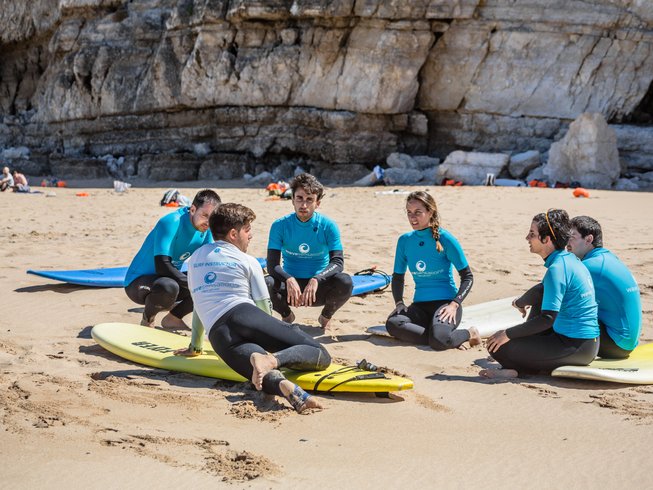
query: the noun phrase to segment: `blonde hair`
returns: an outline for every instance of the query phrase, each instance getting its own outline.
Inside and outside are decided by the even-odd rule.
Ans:
[[[429,222],[429,226],[431,229],[433,238],[436,242],[436,249],[439,254],[444,250],[440,242],[440,218],[434,198],[428,193],[424,191],[414,191],[407,196],[406,203],[412,200],[418,201],[422,203],[428,212],[432,213]]]

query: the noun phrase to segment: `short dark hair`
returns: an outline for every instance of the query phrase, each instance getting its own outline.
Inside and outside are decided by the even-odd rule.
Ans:
[[[240,231],[245,226],[256,219],[255,213],[249,208],[240,204],[232,203],[221,204],[209,217],[209,224],[214,240],[224,239],[232,228]]]
[[[599,247],[603,247],[602,236],[602,230],[600,224],[594,219],[588,216],[576,216],[571,221],[571,226],[576,229],[583,238],[589,235],[593,235],[593,240],[592,244],[595,248]]]
[[[193,200],[192,205],[197,209],[201,207],[205,204],[211,202],[216,204],[220,204],[221,200],[218,194],[214,191],[210,189],[205,189],[198,192],[195,196]]]
[[[543,240],[546,236],[550,237],[554,245],[555,249],[560,250],[565,249],[571,235],[571,224],[567,211],[560,209],[551,209],[544,213],[540,213],[534,216],[533,220],[536,224],[540,240]]]
[[[313,194],[317,195],[318,202],[323,196],[324,192],[324,188],[322,184],[318,181],[316,177],[311,174],[307,173],[302,173],[294,178],[290,183],[290,187],[292,191],[293,196],[299,188],[303,189],[307,194]]]

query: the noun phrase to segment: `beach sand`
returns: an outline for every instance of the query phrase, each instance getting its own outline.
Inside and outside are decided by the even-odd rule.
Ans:
[[[248,204],[257,214],[250,254],[264,257],[271,221],[293,210],[289,201],[267,201],[265,191],[245,188],[240,182],[163,183],[117,195],[105,182],[77,182],[77,188],[41,190],[57,192],[55,197],[3,193],[0,198],[3,220],[0,226],[3,259],[0,268],[2,311],[0,318],[0,482],[1,488],[107,488],[172,487],[323,488],[472,488],[525,487],[529,488],[650,487],[653,386],[631,386],[534,376],[501,383],[480,378],[479,370],[493,364],[484,348],[439,352],[365,334],[367,326],[383,324],[393,305],[390,291],[353,298],[333,318],[339,342],[321,337],[333,357],[354,361],[364,358],[412,377],[416,387],[389,400],[369,395],[322,396],[325,411],[297,416],[285,402],[256,392],[249,386],[148,368],[124,361],[99,347],[90,337],[91,326],[104,322],[140,322],[141,310],[119,289],[95,289],[66,285],[25,274],[26,269],[64,269],[127,266],[157,219],[171,210],[157,205],[168,183],[192,198],[200,186],[213,186],[224,200]],[[650,236],[652,193],[592,191],[589,199],[575,199],[570,189],[544,189],[429,186],[404,189],[427,189],[436,197],[444,226],[460,240],[476,279],[466,306],[522,293],[544,275],[541,258],[529,253],[525,238],[533,215],[555,206],[597,218],[604,228],[604,243],[630,267],[640,285],[645,319],[640,342],[653,342],[653,246]],[[329,188],[319,210],[338,222],[345,250],[346,270],[351,273],[374,265],[391,274],[397,237],[410,229],[404,214],[404,195],[379,195],[384,188]],[[297,309],[297,322],[316,327],[319,308]],[[412,279],[407,279],[406,299],[412,298]],[[83,189],[89,197],[76,197]]]

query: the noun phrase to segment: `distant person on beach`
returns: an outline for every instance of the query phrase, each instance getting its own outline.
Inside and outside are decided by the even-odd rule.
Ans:
[[[423,191],[409,193],[406,200],[406,214],[413,231],[400,236],[397,244],[392,279],[392,291],[395,307],[385,324],[389,334],[401,340],[416,344],[428,345],[438,351],[461,347],[464,342],[469,341],[470,345],[479,345],[481,341],[478,331],[474,328],[469,330],[457,328],[462,318],[462,303],[473,285],[473,276],[461,246],[452,234],[440,226],[440,218],[435,201],[431,195]],[[406,269],[410,270],[415,283],[413,303],[408,307],[404,302],[404,283]],[[454,267],[460,276],[460,287],[456,287],[453,275]]]
[[[284,322],[292,323],[296,317],[290,307],[315,306],[323,306],[317,322],[328,332],[331,318],[351,297],[353,286],[351,277],[343,272],[344,262],[343,248],[338,227],[331,219],[317,212],[324,194],[324,186],[312,175],[304,173],[293,179],[290,185],[294,212],[274,221],[270,229],[267,254],[267,267],[270,275],[266,278],[274,311],[280,314]]]
[[[2,172],[2,177],[0,180],[0,191],[4,192],[6,190],[14,187],[14,179],[11,173],[9,168],[5,166]]]
[[[209,217],[220,203],[220,199],[217,193],[208,188],[197,193],[190,207],[182,208],[161,218],[146,238],[127,271],[124,284],[126,293],[132,301],[145,306],[140,325],[152,326],[157,312],[170,311],[161,321],[162,327],[175,328],[188,328],[182,318],[193,310],[193,304],[188,285],[187,276],[180,271],[183,263],[196,250],[203,245],[213,241],[209,230]]]
[[[272,310],[267,287],[261,267],[256,259],[246,254],[252,236],[251,223],[256,219],[253,210],[239,204],[229,203],[221,205],[209,219],[210,227],[215,243],[201,247],[190,257],[188,271],[189,286],[195,306],[191,343],[188,348],[175,351],[177,355],[193,356],[201,354],[205,327],[212,347],[228,366],[244,377],[251,380],[257,390],[286,398],[298,413],[308,408],[323,408],[318,400],[310,396],[301,388],[285,378],[278,368],[285,367],[302,371],[317,371],[326,369],[332,361],[326,349],[298,327],[271,317]]]
[[[14,187],[13,185],[14,192],[25,193],[30,193],[30,188],[28,184],[28,181],[25,175],[21,173],[14,169],[13,173]]]
[[[600,331],[600,346],[598,355],[602,358],[626,359],[637,345],[642,325],[642,310],[639,286],[626,265],[607,249],[603,248],[602,231],[600,224],[589,216],[578,216],[571,220],[571,235],[567,248],[580,259],[590,272],[594,284],[596,299],[598,306],[598,319]]]
[[[487,339],[487,350],[501,365],[503,369],[487,369],[480,372],[481,376],[492,378],[511,378],[527,372],[549,372],[563,365],[588,365],[595,357],[599,348],[599,328],[597,318],[597,307],[592,279],[588,270],[576,256],[565,249],[571,235],[571,225],[567,212],[559,209],[553,209],[534,217],[526,237],[531,252],[542,257],[547,270],[542,281],[512,303],[525,316],[529,306],[530,310],[527,322],[497,332]]]

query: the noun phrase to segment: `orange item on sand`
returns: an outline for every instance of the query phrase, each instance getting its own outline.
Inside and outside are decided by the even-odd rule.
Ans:
[[[574,197],[582,197],[589,198],[590,196],[589,192],[585,189],[581,187],[580,187],[573,189],[573,193]]]
[[[89,197],[89,194],[86,192],[77,192],[76,195],[78,197]]]
[[[66,182],[64,181],[59,180],[56,185],[61,188],[66,187]]]
[[[170,202],[163,205],[166,207],[176,207],[174,208],[181,206],[175,201]]]

